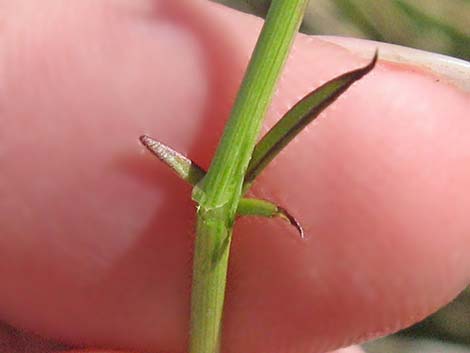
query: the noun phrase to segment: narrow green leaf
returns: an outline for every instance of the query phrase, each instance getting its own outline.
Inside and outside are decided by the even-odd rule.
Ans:
[[[248,189],[253,181],[277,154],[328,106],[332,103],[355,82],[372,70],[376,63],[378,55],[377,52],[369,64],[361,68],[349,72],[337,77],[311,92],[302,99],[282,117],[276,125],[259,141],[254,150],[245,177],[244,192]]]
[[[174,171],[181,178],[190,184],[194,186],[203,178],[206,173],[204,170],[191,160],[168,146],[146,135],[140,137],[141,143],[151,152]]]
[[[196,185],[204,176],[207,173],[193,161],[166,145],[146,135],[140,137],[141,143],[154,155],[173,170],[180,178],[192,185]],[[287,221],[298,230],[302,239],[304,235],[303,230],[299,222],[283,208],[269,201],[251,198],[242,198],[237,209],[237,216],[259,216],[271,218],[279,217]]]

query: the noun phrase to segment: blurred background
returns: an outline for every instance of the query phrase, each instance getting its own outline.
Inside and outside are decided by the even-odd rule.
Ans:
[[[304,33],[348,36],[382,41],[449,55],[470,61],[470,0],[312,0],[301,29]],[[422,322],[395,335],[368,343],[365,347],[368,353],[470,353],[470,287],[450,304]],[[212,0],[234,8],[263,17],[268,11],[270,0]]]
[[[312,0],[306,14],[301,30],[306,33],[348,36],[377,40],[440,53],[464,59],[470,61],[470,0]],[[212,0],[258,16],[264,17],[269,7],[270,0]]]

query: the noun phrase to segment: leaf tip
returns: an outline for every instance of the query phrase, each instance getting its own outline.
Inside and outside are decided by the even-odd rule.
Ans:
[[[144,147],[145,147],[151,152],[155,154],[156,154],[156,147],[160,145],[161,145],[158,141],[154,139],[147,135],[141,135],[139,138],[139,140]]]
[[[183,156],[169,147],[148,135],[140,135],[139,140],[142,144],[145,147],[153,154],[158,157],[158,158],[169,166],[174,169],[177,165],[176,160],[175,162],[175,157]],[[187,162],[183,161],[189,164],[189,159]]]
[[[378,49],[376,49],[372,58],[369,63],[361,68],[358,69],[351,72],[357,74],[352,76],[353,80],[350,82],[351,84],[355,81],[359,80],[360,79],[374,69],[378,61],[379,56],[379,52]]]
[[[185,181],[194,186],[203,178],[206,172],[194,162],[177,151],[147,135],[141,135],[139,138],[140,142],[154,155],[161,161],[165,163],[169,167],[181,178]]]
[[[370,70],[374,68],[378,60],[379,56],[379,50],[377,47],[374,53],[374,55],[371,61],[367,66],[367,67],[371,69]]]
[[[301,239],[305,239],[305,234],[302,226],[298,220],[284,208],[279,206],[277,206],[278,208],[279,216],[286,220],[287,221],[293,226],[296,228],[299,234]]]

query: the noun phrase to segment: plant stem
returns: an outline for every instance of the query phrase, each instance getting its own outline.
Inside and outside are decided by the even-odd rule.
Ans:
[[[193,270],[193,281],[191,305],[191,322],[190,353],[219,353],[222,327],[222,317],[228,261],[233,223],[241,195],[244,177],[262,122],[270,103],[279,77],[295,35],[301,22],[308,0],[273,0],[234,106],[217,151],[207,174],[193,189],[193,199],[198,203],[197,226]]]

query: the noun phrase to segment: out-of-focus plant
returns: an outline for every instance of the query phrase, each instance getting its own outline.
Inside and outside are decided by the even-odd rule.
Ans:
[[[468,24],[470,16],[470,1],[465,0],[335,0],[316,0],[314,4],[315,8],[315,16],[313,10],[312,3],[306,13],[302,29],[305,33],[350,36],[388,42],[440,53],[470,60],[470,28]],[[270,0],[214,0],[263,17],[270,5]]]

